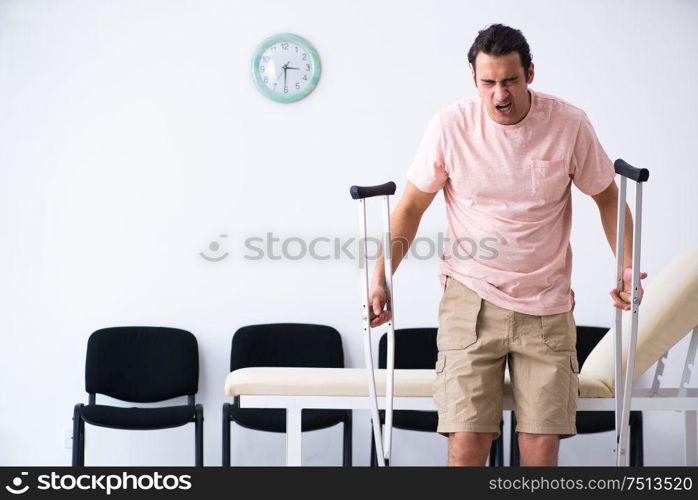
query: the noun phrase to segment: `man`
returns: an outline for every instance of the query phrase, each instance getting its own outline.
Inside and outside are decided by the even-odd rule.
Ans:
[[[579,369],[576,354],[576,327],[573,316],[574,295],[570,287],[572,255],[569,239],[571,228],[571,183],[595,200],[610,247],[615,252],[618,195],[613,164],[603,150],[584,111],[560,99],[528,88],[535,75],[529,47],[521,31],[497,24],[480,31],[467,55],[478,97],[463,99],[437,113],[430,121],[408,175],[407,187],[391,217],[394,272],[416,234],[421,217],[441,188],[446,200],[449,242],[440,261],[440,277],[444,292],[439,308],[438,357],[433,394],[439,416],[438,432],[449,438],[449,465],[485,465],[492,441],[499,436],[505,364],[509,367],[516,412],[522,465],[556,466],[560,439],[575,435]],[[371,283],[372,327],[388,321],[383,263],[380,258]],[[629,290],[632,276],[632,217],[626,205],[624,290]],[[631,306],[611,290],[613,306],[627,310]]]

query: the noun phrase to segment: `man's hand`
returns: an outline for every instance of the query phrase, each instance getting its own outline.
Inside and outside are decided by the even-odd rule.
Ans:
[[[387,303],[387,287],[384,280],[371,285],[369,293],[369,311],[370,327],[376,327],[390,320],[392,316],[391,310],[384,310]]]
[[[626,267],[623,271],[623,291],[619,292],[615,288],[610,291],[610,295],[612,299],[614,307],[623,309],[628,311],[631,307],[630,301],[631,299],[632,283],[632,267]],[[644,292],[641,282],[640,282],[638,293],[638,304],[641,303]],[[647,277],[647,273],[641,272],[640,275],[640,280],[641,280]]]
[[[572,304],[572,309],[571,309],[573,312],[575,305],[575,295],[573,290],[571,289],[570,288]]]

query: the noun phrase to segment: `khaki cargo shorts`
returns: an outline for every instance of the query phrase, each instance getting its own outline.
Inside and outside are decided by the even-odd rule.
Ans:
[[[502,308],[482,298],[475,292],[451,277],[447,277],[445,289],[439,308],[438,351],[433,396],[438,412],[438,432],[445,436],[452,432],[486,432],[500,435],[500,424],[503,408],[505,361],[508,363],[517,420],[516,431],[537,434],[558,434],[562,439],[576,435],[576,406],[579,393],[578,366],[576,351],[576,327],[572,312],[541,316],[529,315]]]

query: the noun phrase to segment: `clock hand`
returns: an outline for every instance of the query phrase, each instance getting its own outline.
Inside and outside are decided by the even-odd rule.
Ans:
[[[288,64],[283,64],[285,65],[281,66],[281,69],[284,69],[284,74],[285,76],[287,65]],[[282,73],[280,71],[279,74],[277,78],[277,82],[281,77]]]
[[[290,61],[287,61],[283,67],[284,69],[284,84],[285,88],[287,84],[286,82],[286,78],[287,78],[286,72],[289,68]]]

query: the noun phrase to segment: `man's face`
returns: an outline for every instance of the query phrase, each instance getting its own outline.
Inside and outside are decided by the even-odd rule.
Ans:
[[[476,57],[475,71],[472,71],[476,87],[490,117],[498,123],[505,125],[512,125],[517,123],[525,117],[530,107],[530,98],[527,87],[533,81],[534,71],[533,63],[530,64],[528,78],[524,75],[524,71],[518,52],[515,51],[501,56],[491,56],[480,51]]]

